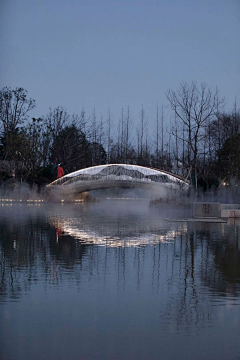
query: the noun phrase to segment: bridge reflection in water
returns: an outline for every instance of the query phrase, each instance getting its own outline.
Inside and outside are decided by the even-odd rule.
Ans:
[[[134,210],[137,213],[136,203],[131,212],[128,210],[126,216],[120,213],[110,216],[106,213],[102,216],[96,216],[92,213],[91,221],[90,222],[83,217],[79,220],[76,216],[75,218],[68,214],[62,215],[58,217],[51,215],[47,218],[50,225],[56,227],[56,236],[65,238],[69,235],[72,238],[78,241],[83,245],[93,245],[111,247],[135,247],[151,245],[155,246],[160,243],[169,243],[174,242],[176,238],[185,235],[187,231],[187,223],[171,223],[166,221],[158,215],[157,221],[156,218],[156,214],[152,213],[152,219],[146,213],[141,215],[138,213],[136,217],[133,216]],[[108,212],[113,211],[111,208]]]
[[[108,164],[104,165],[96,166],[83,169],[70,173],[48,185],[48,187],[58,186],[59,191],[67,194],[72,193],[78,193],[98,189],[115,187],[136,188],[142,188],[155,191],[160,193],[164,190],[169,189],[188,189],[189,183],[187,180],[180,176],[163,170],[159,170],[136,165],[122,164]]]

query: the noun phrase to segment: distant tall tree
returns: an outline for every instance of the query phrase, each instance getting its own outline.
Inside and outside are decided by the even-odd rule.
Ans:
[[[93,166],[106,164],[107,160],[107,154],[102,144],[98,143],[89,143],[89,150],[90,164],[87,166]]]
[[[66,171],[69,172],[77,170],[91,165],[91,159],[89,151],[89,145],[86,139],[85,134],[80,131],[73,123],[64,127],[58,134],[55,138],[52,145],[50,159],[53,164],[62,163]]]
[[[128,106],[126,113],[125,111],[124,113],[124,108],[121,109],[121,117],[119,118],[117,130],[117,160],[118,163],[128,163],[130,160],[129,156],[130,154],[130,147],[131,149],[130,138],[131,125],[130,118],[130,110]],[[113,153],[112,150],[111,153]]]
[[[203,142],[205,134],[205,130],[210,120],[213,120],[216,115],[224,104],[224,99],[220,98],[219,95],[218,88],[214,91],[205,84],[201,83],[199,88],[195,82],[190,83],[192,84],[182,83],[177,91],[171,89],[167,91],[166,95],[170,105],[175,114],[177,120],[181,121],[181,128],[183,124],[184,133],[188,136],[184,136],[184,141],[187,147],[187,161],[189,166],[191,166],[195,173],[195,181],[196,179],[196,173],[198,157],[199,156],[203,146]],[[182,137],[178,131],[178,138],[183,141],[183,133]]]
[[[238,133],[227,139],[222,148],[219,150],[218,155],[218,167],[220,175],[221,178],[225,177],[229,180],[231,180],[231,178],[236,178],[234,179],[240,180],[240,133]]]
[[[78,156],[76,156],[78,160],[86,154],[88,149],[84,150],[88,143],[86,139],[87,123],[84,110],[82,110],[80,116],[75,114],[69,115],[66,109],[65,109],[60,106],[54,109],[50,109],[47,115],[43,117],[42,140],[42,146],[43,162],[44,166],[51,165],[56,162],[65,162],[70,155],[70,146],[69,139],[73,140],[72,147],[73,147],[72,152],[74,152],[76,147],[76,140],[78,139],[80,143],[81,147],[82,151]],[[86,141],[82,140],[83,136],[82,135],[83,133]],[[65,133],[66,138],[62,137]],[[83,146],[81,144],[85,144],[83,150]]]
[[[107,126],[107,163],[110,163],[110,151],[112,143],[111,134],[111,114],[110,109],[108,109]]]
[[[28,91],[20,87],[13,90],[8,87],[4,87],[0,92],[0,129],[5,140],[4,150],[2,155],[4,159],[10,159],[11,144],[13,143],[13,138],[16,133],[16,131],[22,123],[27,120],[28,116],[28,112],[35,107],[35,102],[32,98],[28,98]]]
[[[126,118],[125,125],[125,154],[124,158],[125,157],[124,163],[126,163],[127,164],[129,160],[129,144],[130,128],[130,110],[128,105]]]
[[[210,123],[207,130],[209,143],[209,151],[212,155],[215,161],[217,154],[223,146],[227,139],[233,137],[235,134],[240,133],[240,112],[235,109],[230,113],[218,113],[215,120]]]
[[[89,143],[90,147],[90,156],[91,160],[90,162],[92,166],[100,164],[98,162],[103,160],[99,160],[99,157],[101,153],[101,151],[99,151],[99,145],[101,149],[102,147],[103,149],[103,145],[106,141],[108,142],[110,134],[107,135],[107,140],[105,134],[104,129],[104,125],[103,116],[100,117],[100,120],[97,120],[96,111],[94,107],[90,121],[89,131],[88,131],[87,135],[87,139]],[[111,130],[110,127],[110,122],[109,125],[109,131]],[[105,158],[104,163],[108,160],[106,159]],[[108,145],[110,145],[109,142]]]
[[[159,167],[159,108],[157,103],[156,118],[156,161],[154,165],[155,167]]]
[[[32,121],[28,123],[28,125],[23,129],[22,127],[20,134],[22,135],[22,139],[24,139],[24,146],[22,143],[19,150],[22,162],[23,160],[25,171],[25,177],[39,167],[43,165],[44,157],[43,146],[43,120],[40,118],[37,119],[32,117]]]
[[[140,123],[137,129],[137,145],[138,163],[139,165],[143,165],[144,161],[143,157],[144,145],[144,136],[146,129],[146,120],[145,111],[142,104],[142,107],[140,113]]]

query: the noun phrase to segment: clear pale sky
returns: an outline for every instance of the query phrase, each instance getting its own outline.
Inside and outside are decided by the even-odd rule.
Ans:
[[[79,113],[83,107],[90,116],[94,107],[98,116],[107,117],[108,107],[116,119],[120,117],[122,107],[130,106],[130,112],[137,118],[143,103],[149,120],[155,117],[156,105],[167,105],[165,94],[169,88],[177,89],[181,81],[189,81],[205,82],[211,87],[218,87],[222,96],[226,98],[228,108],[232,109],[235,98],[240,108],[240,0],[87,0],[0,0],[0,40],[1,44],[0,71],[0,79],[1,87],[8,86],[12,88],[22,87],[28,90],[30,96],[36,100],[38,107],[29,115],[38,117],[46,114],[50,106],[54,108],[59,105],[65,107],[69,113]]]

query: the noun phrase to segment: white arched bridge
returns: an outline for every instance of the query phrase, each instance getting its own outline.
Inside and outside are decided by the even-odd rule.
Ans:
[[[92,190],[115,187],[134,188],[142,188],[159,192],[164,189],[187,189],[189,186],[189,182],[181,176],[163,170],[159,170],[136,165],[122,164],[106,164],[108,165],[103,165],[86,168],[68,174],[63,177],[52,182],[47,186],[56,189],[65,194],[78,193]]]

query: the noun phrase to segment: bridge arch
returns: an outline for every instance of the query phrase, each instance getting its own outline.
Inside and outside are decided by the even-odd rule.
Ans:
[[[92,190],[114,187],[137,188],[143,188],[156,191],[160,191],[160,189],[167,189],[182,188],[187,189],[190,183],[180,176],[163,170],[154,169],[138,165],[122,164],[108,164],[106,165],[101,165],[82,169],[68,174],[61,178],[54,181],[47,186],[49,187],[58,186],[59,190],[65,193],[79,193]]]

